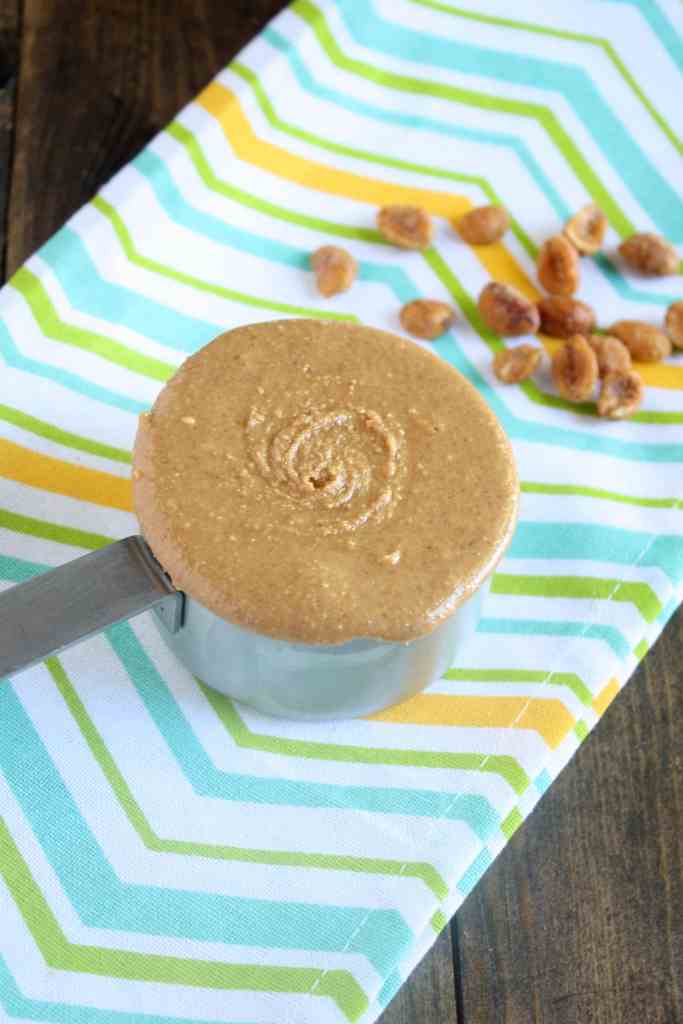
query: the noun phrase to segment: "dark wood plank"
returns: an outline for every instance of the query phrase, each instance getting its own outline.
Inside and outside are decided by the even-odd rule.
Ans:
[[[458,1017],[454,981],[451,938],[447,927],[439,936],[429,953],[416,968],[408,981],[400,990],[380,1018],[378,1024],[462,1024]]]
[[[623,692],[464,905],[456,920],[464,1024],[682,1024],[683,1008],[683,612],[679,612]]]
[[[265,22],[284,5],[284,0],[241,0],[227,4],[223,0],[24,0],[17,116],[8,227],[8,269],[11,273],[116,171],[136,153],[146,141],[175,115]]]
[[[10,187],[14,135],[16,86],[19,54],[19,25],[20,21],[19,0],[5,0],[0,6],[0,280],[4,278],[6,246],[6,218]]]

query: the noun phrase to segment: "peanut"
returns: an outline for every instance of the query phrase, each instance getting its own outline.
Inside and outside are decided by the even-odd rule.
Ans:
[[[633,369],[621,372],[617,371],[609,373],[604,378],[597,404],[598,416],[614,419],[624,419],[634,414],[642,403],[644,392],[643,384],[639,375]]]
[[[650,324],[634,320],[623,320],[616,323],[609,329],[609,333],[623,342],[628,349],[633,360],[640,362],[658,362],[670,355],[671,351],[671,343],[669,339],[661,330]]]
[[[496,353],[493,362],[494,373],[498,379],[507,384],[517,383],[531,377],[541,362],[542,352],[540,348],[527,344],[523,344],[516,347],[502,350]]]
[[[577,251],[564,235],[557,235],[548,239],[541,247],[537,261],[537,271],[539,281],[545,290],[554,295],[570,296],[576,292],[580,283],[580,269]]]
[[[431,244],[433,236],[433,225],[429,213],[420,207],[405,205],[389,205],[381,209],[377,215],[377,227],[386,240],[399,247],[414,250],[423,250]]]
[[[591,334],[587,339],[597,358],[599,376],[603,377],[612,372],[628,372],[631,368],[631,356],[628,349],[618,338],[608,335]]]
[[[508,212],[502,207],[497,205],[489,205],[472,209],[458,220],[455,227],[462,240],[471,245],[483,245],[495,243],[503,236],[509,226],[510,220]]]
[[[582,402],[592,398],[598,377],[598,365],[596,355],[584,337],[580,335],[574,335],[563,344],[555,353],[552,360],[552,379],[561,396],[573,402]]]
[[[679,300],[671,304],[667,311],[665,319],[665,328],[669,338],[672,343],[676,348],[683,349],[683,300]]]
[[[677,274],[679,266],[679,257],[673,245],[661,236],[653,233],[639,233],[631,236],[619,246],[619,251],[625,263],[631,268],[646,276],[665,276]]]
[[[404,329],[409,333],[421,339],[434,340],[445,332],[455,320],[455,313],[451,306],[441,301],[424,299],[418,299],[404,305],[400,313],[400,321]]]
[[[542,331],[553,337],[560,338],[568,338],[575,334],[587,335],[595,327],[596,317],[592,308],[585,303],[567,296],[553,295],[545,297],[539,301],[538,306]]]
[[[608,225],[607,218],[601,209],[593,202],[581,208],[565,225],[564,234],[580,254],[594,254],[600,249],[606,233]]]
[[[357,272],[357,263],[353,256],[345,249],[331,245],[326,245],[312,253],[310,259],[311,266],[315,274],[318,291],[325,297],[330,297],[336,294],[349,290],[356,278]]]
[[[539,330],[540,318],[536,306],[527,298],[511,286],[498,282],[492,281],[484,287],[479,297],[478,308],[487,326],[499,335],[512,337],[535,333]]]

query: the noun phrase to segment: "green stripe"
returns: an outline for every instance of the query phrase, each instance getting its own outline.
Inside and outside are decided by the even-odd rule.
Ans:
[[[147,848],[155,852],[160,852],[274,866],[286,866],[418,878],[442,901],[448,894],[448,887],[442,876],[431,864],[424,862],[406,862],[385,858],[374,858],[336,854],[324,854],[265,850],[161,838],[152,828],[142,809],[132,793],[109,750],[70,681],[62,665],[57,658],[49,658],[45,664],[90,750],[103,772],[131,825]]]
[[[480,176],[457,172],[392,157],[334,142],[284,120],[277,114],[260,81],[250,68],[238,61],[233,61],[229,68],[251,86],[263,114],[270,125],[277,130],[331,152],[359,159],[382,166],[386,166],[431,177],[471,184],[479,188],[493,204],[503,205],[500,197],[487,180]],[[538,248],[521,226],[517,220],[511,217],[510,226],[514,234],[532,259],[537,255]]]
[[[122,449],[102,443],[62,429],[46,421],[42,420],[6,405],[0,403],[0,419],[29,432],[68,447],[126,464],[131,464],[131,453]]]
[[[492,584],[492,592],[501,595],[528,596],[554,598],[605,600],[632,603],[647,622],[653,622],[662,610],[662,605],[651,587],[647,583],[579,576],[538,576],[516,575],[499,573],[494,576]]]
[[[468,753],[437,752],[378,748],[317,742],[271,736],[252,732],[242,720],[233,703],[226,697],[212,690],[200,682],[204,694],[233,740],[239,747],[294,757],[363,764],[384,764],[458,770],[491,772],[502,776],[518,795],[523,793],[530,783],[524,770],[514,758],[509,756]]]
[[[521,814],[518,808],[513,808],[513,809],[504,820],[501,825],[501,829],[509,841],[512,836],[523,823],[524,819]]]
[[[442,911],[436,910],[430,919],[431,926],[435,933],[438,934],[448,925],[448,921]]]
[[[489,329],[484,322],[474,300],[465,289],[448,264],[436,249],[432,248],[423,253],[423,257],[460,307],[475,331],[493,353],[504,347],[500,337]],[[537,384],[531,380],[525,380],[518,385],[531,402],[545,407],[572,411],[573,413],[596,419],[598,419],[595,403],[571,403],[557,396],[541,391]],[[638,413],[630,419],[634,421],[651,424],[674,424],[683,423],[683,412],[646,411]]]
[[[551,110],[542,105],[504,98],[485,93],[376,68],[369,63],[347,56],[338,45],[319,7],[310,0],[295,0],[290,9],[308,24],[332,63],[341,69],[383,86],[387,86],[410,95],[426,95],[463,104],[483,110],[507,113],[536,120],[553,141],[588,192],[607,215],[614,229],[623,237],[635,232],[635,227],[582,155]]]
[[[649,649],[649,645],[645,637],[643,637],[634,648],[633,652],[636,657],[640,660],[645,656]]]
[[[107,545],[115,539],[103,535],[22,515],[0,507],[0,527],[23,534],[72,546],[89,549],[96,549]]]
[[[114,364],[151,379],[164,382],[175,372],[175,366],[140,353],[103,335],[65,322],[58,315],[40,279],[25,267],[21,267],[8,282],[25,298],[42,332],[49,338],[95,354]]]
[[[568,687],[585,706],[592,706],[592,695],[590,690],[579,676],[574,673],[550,672],[539,670],[507,669],[481,669],[464,668],[447,670],[444,674],[444,678],[457,681],[469,681],[503,683],[538,683]]]
[[[683,509],[683,501],[675,498],[649,498],[623,494],[592,487],[576,485],[550,484],[535,482],[522,482],[520,486],[522,492],[550,495],[559,495],[588,497],[594,499],[605,500],[637,506],[661,508]]]
[[[597,46],[602,50],[618,72],[671,142],[679,153],[683,153],[683,143],[667,122],[643,92],[631,73],[616,52],[609,41],[600,37],[518,21],[512,19],[476,13],[472,11],[448,5],[437,0],[411,0],[413,3],[468,20],[532,33]]]
[[[200,291],[216,295],[224,299],[258,308],[279,312],[289,316],[297,316],[320,319],[342,320],[358,322],[358,318],[348,314],[292,305],[258,297],[210,283],[186,273],[167,266],[151,258],[144,256],[138,251],[126,226],[115,208],[100,194],[92,199],[92,205],[110,221],[125,254],[130,262],[152,272],[179,282]]]
[[[357,1021],[370,1004],[364,992],[349,971],[234,963],[193,959],[70,943],[66,937],[15,843],[4,820],[0,817],[0,871],[21,915],[48,967],[57,970],[77,972],[112,978],[198,987],[216,990],[236,990],[313,995],[332,998],[349,1021]]]

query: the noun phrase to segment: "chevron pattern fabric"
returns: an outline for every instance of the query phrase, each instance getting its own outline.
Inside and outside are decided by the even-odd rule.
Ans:
[[[647,399],[634,421],[608,423],[558,397],[548,379],[504,389],[491,374],[492,353],[501,345],[477,315],[476,295],[492,276],[536,297],[534,260],[539,244],[591,197],[610,218],[606,255],[584,264],[582,295],[607,323],[626,316],[659,323],[669,302],[683,297],[680,277],[648,281],[624,272],[612,255],[621,237],[652,229],[683,245],[682,150],[683,5],[677,0],[459,0],[296,0],[232,64],[13,277],[0,295],[0,585],[5,588],[135,530],[128,479],[136,418],[183,359],[228,326],[285,316],[353,318],[399,332],[398,308],[417,296],[441,297],[459,309],[455,327],[433,347],[480,388],[513,440],[522,480],[521,522],[508,556],[496,575],[477,637],[459,662],[423,694],[367,721],[315,724],[269,720],[206,689],[174,660],[147,617],[134,620],[0,684],[0,1020],[90,1024],[340,1024],[374,1019],[602,714],[680,602],[683,592],[683,355],[642,368]],[[417,203],[439,218],[435,245],[424,253],[397,253],[374,230],[375,208],[389,202]],[[359,280],[350,293],[325,302],[315,292],[307,254],[328,241],[348,246],[359,260]],[[514,217],[505,242],[478,250],[463,245],[446,222],[469,207],[500,200]]]

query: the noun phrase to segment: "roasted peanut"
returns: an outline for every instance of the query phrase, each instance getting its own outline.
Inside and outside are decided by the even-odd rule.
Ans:
[[[523,344],[516,347],[499,351],[495,355],[493,362],[494,373],[499,380],[507,384],[517,383],[530,377],[535,372],[539,365],[542,357],[542,349],[528,344]]]
[[[619,251],[625,263],[631,268],[646,276],[665,276],[672,275],[678,272],[679,264],[679,257],[673,245],[661,236],[653,233],[639,233],[631,236],[619,246]]]
[[[580,269],[577,251],[564,235],[557,235],[548,239],[541,247],[537,261],[537,271],[539,281],[545,290],[554,295],[570,296],[576,292],[580,283]]]
[[[667,335],[653,325],[644,322],[633,320],[621,320],[611,326],[608,332],[623,342],[630,352],[632,359],[638,362],[658,362],[670,355],[671,351],[671,343]]]
[[[541,330],[552,337],[561,338],[568,338],[575,334],[587,335],[595,327],[596,317],[592,308],[585,303],[567,296],[551,295],[543,298],[537,303],[540,316]]]
[[[598,416],[614,419],[624,419],[634,414],[642,403],[644,392],[643,384],[639,375],[633,370],[609,372],[603,380],[600,394],[597,404]]]
[[[669,338],[672,343],[676,348],[683,349],[683,299],[671,304],[668,308],[665,319],[665,328]]]
[[[310,259],[311,266],[315,274],[318,291],[325,297],[330,297],[336,294],[349,290],[356,278],[357,272],[357,263],[353,256],[345,249],[331,245],[326,245],[312,253]]]
[[[462,240],[471,245],[482,245],[491,244],[499,240],[509,227],[510,220],[508,212],[502,207],[497,205],[489,205],[472,209],[458,220],[455,227]]]
[[[573,402],[581,402],[592,398],[598,377],[598,366],[596,356],[586,339],[580,335],[574,335],[563,344],[555,353],[552,360],[552,379],[561,396]]]
[[[447,304],[438,300],[417,299],[403,306],[400,313],[400,321],[404,329],[409,333],[421,339],[434,340],[445,332],[455,320],[455,314],[453,308]]]
[[[426,248],[431,244],[433,237],[433,225],[429,213],[420,207],[405,205],[389,205],[381,209],[377,215],[377,227],[386,240],[399,247],[414,250],[421,250]]]
[[[499,335],[513,337],[531,333],[535,334],[538,330],[540,322],[538,310],[532,302],[511,286],[493,281],[486,285],[480,294],[478,302],[478,308],[487,326]]]
[[[607,218],[601,209],[593,202],[581,208],[565,225],[564,234],[580,254],[594,254],[600,249],[606,233],[608,225]]]
[[[603,377],[612,372],[628,372],[631,368],[631,356],[628,349],[618,338],[608,335],[591,334],[587,339],[597,358],[599,376]]]

